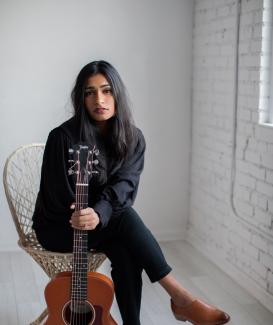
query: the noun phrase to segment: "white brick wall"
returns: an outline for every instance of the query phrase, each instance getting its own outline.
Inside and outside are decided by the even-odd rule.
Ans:
[[[270,6],[270,0],[242,0],[239,38],[239,69],[238,102],[236,141],[236,164],[234,193],[231,189],[231,173],[233,152],[234,108],[235,54],[237,0],[195,0],[193,43],[193,105],[191,195],[190,218],[188,228],[188,238],[192,243],[217,262],[222,259],[236,270],[233,275],[238,271],[243,276],[250,278],[267,296],[271,296],[273,305],[273,128],[259,125],[259,112],[266,103],[266,87],[261,95],[264,101],[259,101],[261,68],[260,59],[262,43],[262,28],[263,6],[267,11]],[[271,24],[270,15],[266,15],[267,24]],[[263,73],[263,82],[268,83],[268,79]],[[212,250],[215,254],[208,255]],[[257,293],[257,298],[263,299]],[[233,203],[235,210],[231,209]]]

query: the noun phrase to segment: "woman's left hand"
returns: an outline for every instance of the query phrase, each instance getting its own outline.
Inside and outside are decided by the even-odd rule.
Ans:
[[[72,227],[79,230],[91,230],[95,229],[100,222],[99,216],[98,215],[95,211],[95,210],[89,207],[78,211],[74,211],[71,217],[70,222]],[[73,203],[70,208],[74,210],[75,206]]]

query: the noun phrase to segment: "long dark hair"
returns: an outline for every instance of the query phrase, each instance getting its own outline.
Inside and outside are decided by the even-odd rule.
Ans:
[[[115,115],[108,121],[109,125],[109,131],[108,140],[110,141],[111,153],[118,162],[122,161],[128,155],[136,140],[136,129],[134,125],[128,99],[126,88],[117,70],[108,62],[102,60],[98,61],[93,61],[82,68],[77,77],[71,96],[74,109],[74,114],[76,119],[79,124],[80,132],[80,137],[82,141],[95,142],[94,125],[86,109],[85,110],[84,97],[85,87],[88,79],[97,74],[102,74],[110,84],[115,103]]]

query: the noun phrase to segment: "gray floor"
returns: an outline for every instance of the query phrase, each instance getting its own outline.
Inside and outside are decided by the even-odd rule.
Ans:
[[[195,295],[222,308],[230,314],[232,318],[230,325],[273,325],[273,314],[266,309],[261,304],[205,258],[198,253],[194,248],[187,243],[182,241],[161,243],[162,248],[168,261],[173,267],[173,273],[181,283]],[[44,288],[48,280],[41,269],[23,251],[17,252],[0,252],[0,325],[28,325],[42,310],[45,306],[43,294]],[[142,325],[157,325],[178,324],[182,324],[174,319],[170,312],[168,296],[158,284],[151,284],[144,273],[144,280],[142,310],[141,315]],[[112,309],[112,313],[119,325],[122,324],[120,318],[116,302],[114,302]],[[109,274],[109,263],[106,261],[100,270],[102,273]]]

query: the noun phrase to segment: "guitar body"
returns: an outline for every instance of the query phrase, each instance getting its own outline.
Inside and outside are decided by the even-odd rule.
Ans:
[[[95,272],[87,272],[87,300],[80,302],[76,305],[70,304],[71,300],[71,294],[72,272],[61,272],[56,275],[48,284],[45,289],[45,297],[47,304],[49,314],[45,324],[48,325],[101,325],[117,325],[117,324],[110,314],[110,310],[114,296],[114,287],[112,281],[105,275]]]

